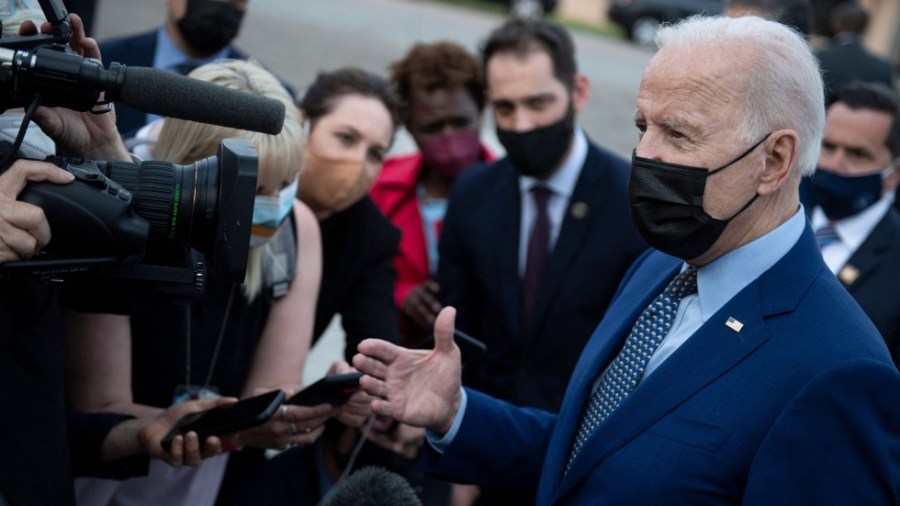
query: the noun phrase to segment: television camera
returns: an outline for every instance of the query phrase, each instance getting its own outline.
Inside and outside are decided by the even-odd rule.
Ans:
[[[166,293],[189,300],[203,291],[207,268],[231,281],[242,282],[246,270],[253,203],[256,185],[257,155],[251,143],[238,139],[223,140],[216,155],[186,166],[153,160],[136,163],[98,161],[52,156],[47,159],[76,176],[68,185],[30,182],[20,194],[18,199],[42,207],[50,225],[52,241],[32,259],[0,264],[0,277],[35,276],[56,280],[80,274],[148,281]],[[144,112],[277,134],[284,120],[284,106],[279,102],[162,71],[111,63],[106,69],[99,61],[79,56],[67,44],[72,34],[68,15],[60,0],[39,0],[51,28],[48,33],[0,38],[0,112],[13,107],[28,108],[15,144],[6,147],[0,170],[5,171],[14,161],[32,113],[40,105],[101,113],[109,109],[109,102],[98,100],[102,92],[109,101],[120,100]],[[222,101],[231,105],[223,112]]]

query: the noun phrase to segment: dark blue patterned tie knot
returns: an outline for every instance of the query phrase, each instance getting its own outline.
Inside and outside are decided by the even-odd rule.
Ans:
[[[567,471],[584,444],[597,427],[613,412],[638,385],[642,378],[647,364],[671,328],[681,299],[697,292],[697,269],[689,268],[674,278],[663,291],[641,314],[636,321],[622,349],[603,374],[597,388],[593,393],[580,423],[567,465]]]

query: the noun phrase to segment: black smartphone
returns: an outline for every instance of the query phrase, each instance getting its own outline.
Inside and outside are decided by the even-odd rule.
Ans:
[[[305,388],[287,400],[287,404],[306,406],[311,406],[328,403],[334,406],[341,405],[360,388],[359,380],[363,373],[357,372],[351,372],[326,376]]]
[[[222,436],[264,424],[284,401],[286,395],[280,390],[275,390],[264,394],[241,400],[233,404],[217,407],[209,410],[191,414],[182,417],[161,441],[161,445],[166,451],[170,451],[172,441],[176,435],[183,435],[191,431],[196,432],[202,447],[207,437],[212,436]]]
[[[487,348],[486,344],[479,340],[458,329],[454,329],[454,340],[460,349],[462,366],[464,366],[482,356],[487,352]],[[417,349],[434,349],[434,337],[433,335],[413,347]]]

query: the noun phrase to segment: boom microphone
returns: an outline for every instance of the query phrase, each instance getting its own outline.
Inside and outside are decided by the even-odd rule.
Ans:
[[[165,71],[146,67],[126,67],[120,90],[106,94],[114,101],[117,99],[141,111],[164,116],[277,135],[282,129],[285,116],[285,107],[282,102]]]
[[[100,91],[105,92],[107,100],[120,101],[146,113],[277,135],[282,130],[285,114],[285,105],[279,101],[228,88],[157,69],[141,67],[130,67],[117,63],[111,63],[108,70],[97,60],[82,57],[58,46],[44,46],[31,51],[0,48],[0,97],[7,97],[1,108],[26,106],[38,94],[44,105],[66,107],[80,112],[95,108]]]

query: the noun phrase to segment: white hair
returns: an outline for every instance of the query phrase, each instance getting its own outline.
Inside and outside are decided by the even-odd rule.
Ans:
[[[738,136],[745,142],[754,143],[768,133],[783,128],[794,130],[799,138],[798,168],[802,176],[814,173],[818,158],[825,119],[824,88],[818,62],[805,39],[798,32],[781,24],[752,16],[735,18],[694,16],[681,22],[661,28],[657,34],[657,48],[662,49],[667,47],[678,48],[710,47],[719,48],[730,46],[750,48],[751,58],[741,62],[741,72],[746,76],[747,84],[744,107]]]

